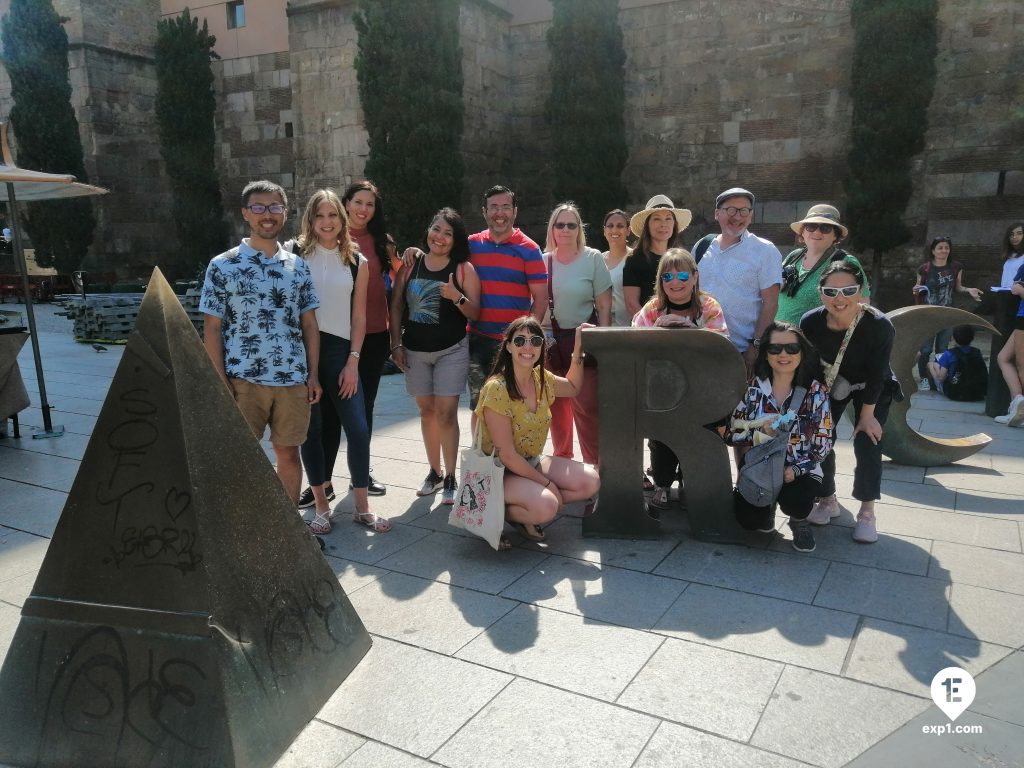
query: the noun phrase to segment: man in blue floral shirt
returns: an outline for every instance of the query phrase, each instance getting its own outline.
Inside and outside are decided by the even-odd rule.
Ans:
[[[215,369],[234,396],[237,405],[258,440],[269,424],[279,479],[293,502],[297,503],[302,475],[299,447],[306,439],[311,404],[318,402],[322,391],[318,381],[319,333],[314,311],[319,305],[307,264],[299,257],[282,249],[277,240],[286,219],[287,197],[281,186],[268,181],[253,181],[242,192],[242,215],[250,229],[250,236],[242,240],[239,246],[213,258],[208,266],[199,307],[204,314],[204,345]]]

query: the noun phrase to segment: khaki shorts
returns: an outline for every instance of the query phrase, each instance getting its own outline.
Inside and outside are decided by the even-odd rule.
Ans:
[[[270,426],[272,444],[284,446],[298,446],[305,442],[310,418],[310,406],[308,400],[308,390],[306,385],[276,386],[257,384],[238,378],[230,378],[229,381],[238,407],[257,439],[262,439],[265,427]]]

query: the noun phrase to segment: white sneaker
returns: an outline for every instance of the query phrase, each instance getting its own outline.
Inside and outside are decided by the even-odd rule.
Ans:
[[[994,421],[997,423],[1006,425],[1009,421],[1010,415],[1003,415],[1001,416],[994,417]]]
[[[1008,418],[1007,425],[1015,427],[1024,425],[1024,395],[1020,395],[1013,398],[1009,406],[1007,414]]]
[[[931,387],[930,382],[928,378],[921,378],[918,387],[919,391],[930,391]]]
[[[831,519],[838,517],[841,512],[839,504],[835,494],[827,497],[819,498],[811,512],[807,517],[807,521],[812,524],[821,526],[830,524]]]

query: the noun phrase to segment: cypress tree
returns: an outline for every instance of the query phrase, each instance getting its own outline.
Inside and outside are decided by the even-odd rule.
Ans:
[[[214,125],[215,99],[210,61],[218,56],[213,49],[217,39],[210,34],[205,19],[201,28],[187,8],[180,16],[158,22],[155,59],[157,78],[156,112],[161,154],[166,166],[173,196],[172,211],[180,248],[173,263],[166,265],[166,271],[179,276],[191,275],[224,247],[226,235],[218,178],[215,163],[215,132]]]
[[[9,114],[18,146],[17,162],[21,167],[44,172],[74,175],[80,181],[87,182],[77,118],[70,101],[71,89],[68,73],[68,37],[62,25],[66,19],[57,14],[50,0],[13,0],[2,24],[3,61],[11,81],[13,105]],[[92,241],[95,222],[89,197],[31,203],[27,208],[25,224],[40,266],[56,267],[59,272],[66,273],[79,268]]]
[[[881,282],[883,253],[909,240],[910,234],[902,219],[912,191],[911,159],[924,149],[928,105],[932,98],[936,76],[937,26],[937,0],[854,0],[850,9],[855,32],[851,92],[853,111],[846,191],[851,243],[856,250],[872,250],[872,280],[875,294]]]
[[[546,105],[546,117],[552,133],[553,161],[553,192],[557,200],[574,200],[580,208],[584,221],[590,223],[590,235],[594,242],[604,244],[601,219],[607,211],[624,205],[627,197],[622,178],[628,155],[624,123],[625,98],[623,33],[618,23],[618,0],[552,0],[553,18],[547,36],[550,58],[551,92]]]
[[[433,214],[442,206],[459,207],[462,193],[463,161],[460,149],[463,127],[463,82],[458,0],[361,0],[354,18],[359,37],[355,66],[370,148],[364,174],[378,185],[387,200],[389,225],[399,244],[420,243]]]

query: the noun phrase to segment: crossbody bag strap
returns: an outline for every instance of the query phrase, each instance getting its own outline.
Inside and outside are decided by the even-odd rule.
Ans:
[[[831,366],[828,366],[825,377],[827,386],[831,388],[838,376],[839,370],[848,345],[857,325],[865,312],[866,306],[862,304],[860,309],[847,330],[834,362]]]

